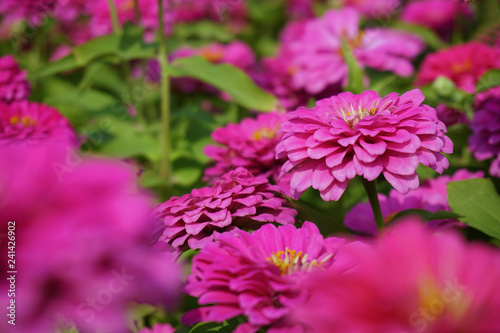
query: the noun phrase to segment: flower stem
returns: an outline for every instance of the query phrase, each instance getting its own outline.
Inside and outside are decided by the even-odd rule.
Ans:
[[[107,0],[110,12],[111,19],[113,28],[113,32],[116,34],[120,34],[121,32],[121,26],[120,26],[117,12],[116,7],[113,0]]]
[[[384,220],[382,214],[377,192],[375,180],[371,181],[366,180],[364,177],[360,177],[362,183],[364,187],[368,197],[374,216],[378,229],[380,230],[384,228]]]
[[[158,21],[159,23],[158,28],[159,60],[161,71],[161,140],[162,154],[160,175],[167,183],[167,187],[170,183],[170,173],[171,169],[170,160],[170,84],[168,56],[167,52],[166,41],[164,30],[163,11],[164,13],[163,0],[158,0]]]

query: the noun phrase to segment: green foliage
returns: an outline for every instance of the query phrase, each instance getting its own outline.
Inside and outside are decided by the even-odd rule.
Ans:
[[[344,90],[349,91],[355,94],[362,93],[365,89],[364,82],[364,77],[365,75],[359,63],[355,57],[353,53],[346,40],[344,38],[342,41],[342,46],[341,50],[345,60],[348,67],[348,84],[344,88]]]
[[[423,209],[408,209],[402,211],[398,213],[393,217],[392,222],[403,217],[415,215],[420,217],[426,221],[438,220],[443,219],[457,219],[463,217],[463,216],[456,213],[447,211],[439,210],[435,212],[428,211]]]
[[[455,213],[463,215],[460,220],[470,226],[477,229],[490,236],[500,239],[500,198],[496,191],[492,181],[485,179],[466,179],[468,180],[457,181],[448,183],[447,188],[449,205]]]
[[[446,48],[447,44],[441,40],[439,36],[432,29],[425,27],[421,25],[407,23],[402,21],[396,21],[391,24],[391,28],[408,32],[414,34],[422,39],[430,48],[435,49],[439,49]]]
[[[485,74],[484,73],[481,77],[476,87],[476,93],[478,93],[487,90],[496,86],[500,86],[500,70],[498,69],[488,70]]]

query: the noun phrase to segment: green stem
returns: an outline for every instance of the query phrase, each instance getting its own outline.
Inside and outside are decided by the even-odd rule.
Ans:
[[[118,16],[116,7],[113,0],[107,0],[110,12],[111,19],[113,28],[113,32],[116,34],[120,34],[121,32],[121,25],[120,27]]]
[[[141,14],[139,5],[138,0],[133,0],[134,10],[135,17],[136,23],[136,25],[141,25]]]
[[[384,221],[381,210],[375,181],[369,181],[364,178],[360,176],[361,181],[367,193],[368,197],[375,219],[378,229],[380,230],[384,228]]]
[[[159,60],[161,71],[161,139],[162,155],[160,175],[165,181],[166,179],[168,186],[170,183],[170,173],[171,169],[170,160],[170,84],[168,56],[167,51],[165,33],[164,35],[163,6],[163,0],[158,0],[158,18],[159,26],[158,31],[159,55]]]

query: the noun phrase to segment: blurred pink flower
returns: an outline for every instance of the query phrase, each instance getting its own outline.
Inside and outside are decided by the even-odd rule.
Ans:
[[[469,120],[466,113],[456,109],[449,107],[444,104],[438,104],[436,107],[437,115],[438,119],[444,123],[446,127],[448,127],[457,124],[469,124]]]
[[[423,103],[425,96],[416,88],[399,96],[395,92],[381,98],[375,91],[367,91],[358,95],[347,92],[317,102],[313,109],[300,108],[293,112],[288,113],[288,121],[282,124],[281,129],[283,137],[276,149],[277,158],[287,158],[282,168],[282,174],[287,173],[291,174],[291,193],[296,199],[309,187],[319,190],[323,200],[338,200],[345,190],[350,179],[358,175],[373,182],[381,173],[395,189],[404,194],[410,190],[418,188],[419,182],[416,170],[420,162],[440,173],[448,166],[448,160],[441,153],[452,153],[453,142],[445,135],[446,129],[443,123],[437,120],[436,111]]]
[[[401,18],[402,20],[410,23],[422,25],[434,30],[442,34],[448,34],[453,31],[455,21],[460,15],[467,16],[471,15],[471,9],[464,1],[458,0],[417,0],[415,1],[410,1],[405,5],[401,14]]]
[[[493,158],[489,170],[489,174],[500,178],[500,87],[496,87],[486,92],[478,95],[478,100],[475,106],[475,114],[471,125],[472,133],[469,139],[469,147],[473,155],[477,160],[481,161]]]
[[[320,333],[332,332],[333,326],[337,332],[354,333],[389,333],[412,332],[441,333],[469,332],[482,333],[500,332],[500,320],[498,316],[500,305],[500,294],[498,290],[498,281],[500,277],[500,254],[497,249],[480,244],[469,244],[456,234],[451,232],[434,234],[415,221],[406,221],[387,231],[379,241],[375,242],[372,249],[366,248],[358,248],[345,252],[360,262],[356,269],[341,275],[334,272],[320,271],[306,280],[302,288],[311,289],[311,296],[305,304],[298,306],[292,315],[305,322],[311,326],[311,332]]]
[[[2,0],[0,3],[0,14],[11,19],[16,18],[22,18],[27,20],[32,25],[40,25],[45,17],[54,15],[54,10],[57,5],[58,0]]]
[[[0,216],[8,221],[15,221],[16,263],[15,269],[20,272],[16,277],[16,327],[21,332],[50,332],[64,321],[72,321],[83,331],[125,332],[128,324],[125,311],[126,303],[133,301],[173,305],[180,286],[180,270],[174,262],[173,253],[163,251],[158,253],[148,245],[147,240],[151,232],[152,222],[149,217],[152,206],[152,198],[137,189],[135,172],[125,165],[118,162],[83,158],[67,146],[52,143],[26,146],[14,144],[0,146],[0,190]],[[0,246],[3,253],[7,253],[7,238],[1,240]],[[3,272],[9,271],[4,260],[0,265]],[[1,283],[3,289],[8,290],[7,280],[3,279]],[[1,298],[2,305],[9,301],[6,293]],[[4,329],[7,321],[1,321],[0,330]],[[7,234],[7,222],[1,232]]]
[[[295,90],[303,89],[311,94],[318,94],[331,84],[346,84],[348,67],[340,46],[343,38],[345,39],[361,66],[383,71],[390,71],[400,76],[410,76],[413,72],[413,66],[410,61],[423,50],[424,45],[419,38],[408,33],[386,28],[368,28],[364,30],[359,29],[360,13],[350,7],[342,10],[330,10],[321,18],[313,19],[306,22],[303,28],[303,32],[295,39],[284,39],[281,47],[286,49],[291,60],[292,85]]]
[[[444,76],[453,81],[457,87],[470,93],[473,93],[480,78],[484,73],[491,69],[496,69],[500,68],[500,51],[485,44],[478,42],[470,42],[453,46],[427,55],[421,65],[417,75],[416,84],[420,86],[431,83],[440,76]]]
[[[282,224],[294,224],[296,211],[289,207],[278,186],[271,185],[265,177],[255,177],[246,169],[240,167],[221,176],[219,180],[212,186],[194,190],[189,194],[178,197],[173,197],[164,203],[157,206],[154,213],[155,217],[161,222],[157,232],[158,242],[165,242],[180,250],[202,248],[212,241],[221,233],[236,228],[254,230],[269,222],[274,222]]]
[[[473,178],[481,178],[485,175],[481,172],[472,173],[464,169],[456,171],[453,176],[445,175],[424,181],[419,188],[404,195],[394,190],[390,191],[388,196],[381,194],[378,195],[384,221],[387,223],[391,222],[395,215],[403,210],[412,209],[422,209],[433,212],[440,210],[449,211],[450,209],[447,198],[447,182],[462,180]],[[360,232],[371,235],[377,235],[377,228],[372,209],[369,203],[357,203],[346,215],[344,221],[345,225],[351,229]],[[427,221],[426,226],[432,229],[442,229],[454,226],[463,226],[463,224],[457,220],[450,219],[442,220]]]
[[[0,102],[4,102],[9,103],[14,101],[27,100],[29,97],[31,89],[30,84],[26,79],[26,71],[21,70],[13,55],[7,55],[0,58]]]
[[[210,19],[216,21],[228,21],[232,24],[238,26],[244,24],[247,16],[246,1],[240,0],[172,0],[170,9],[173,11],[176,22],[191,22],[206,19]]]
[[[62,142],[73,145],[77,144],[76,136],[69,121],[65,118],[55,109],[49,106],[33,102],[23,101],[8,104],[0,102],[0,144],[5,144],[14,142],[14,141],[31,143],[48,140]]]
[[[174,333],[176,330],[169,324],[163,324],[157,323],[151,328],[145,328],[139,331],[138,333]]]
[[[344,273],[354,266],[353,262],[343,255],[344,248],[363,246],[358,242],[347,244],[343,238],[323,238],[314,223],[306,222],[300,229],[290,225],[276,227],[270,223],[251,233],[238,230],[220,235],[216,241],[206,246],[193,258],[192,273],[187,279],[186,292],[198,299],[198,303],[204,307],[189,311],[182,317],[182,322],[188,325],[203,321],[215,321],[220,322],[243,314],[249,320],[237,328],[234,332],[257,332],[260,328],[267,327],[267,332],[291,332],[293,325],[287,325],[287,316],[296,304],[303,302],[306,295],[306,290],[298,288],[300,281],[317,269],[330,269],[338,274]]]
[[[380,18],[389,20],[392,15],[401,4],[401,0],[336,0],[344,6],[351,7],[356,9],[369,18]]]
[[[218,145],[209,145],[205,147],[204,153],[214,161],[215,165],[205,170],[205,180],[211,180],[216,179],[225,173],[238,167],[243,167],[256,176],[270,177],[279,175],[283,161],[276,160],[275,155],[275,150],[276,146],[280,140],[281,136],[278,132],[281,124],[286,118],[284,114],[274,112],[259,114],[256,119],[247,117],[237,124],[230,124],[223,128],[219,128],[212,133],[212,138]]]

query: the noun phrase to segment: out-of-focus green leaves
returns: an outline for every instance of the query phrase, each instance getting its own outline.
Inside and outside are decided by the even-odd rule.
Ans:
[[[149,59],[155,57],[156,45],[143,43],[143,28],[136,26],[125,25],[121,34],[115,34],[107,35],[93,39],[73,49],[71,54],[61,59],[46,65],[39,71],[32,75],[38,78],[44,77],[62,72],[71,70],[85,66],[97,59],[105,58],[114,62],[119,62],[128,61],[134,59]]]
[[[402,21],[396,21],[390,25],[395,29],[405,31],[416,35],[422,39],[427,45],[433,49],[439,49],[446,48],[447,44],[441,40],[437,34],[431,29],[420,25],[407,23]]]
[[[342,222],[334,220],[331,216],[328,216],[318,211],[313,208],[302,202],[291,199],[289,199],[290,206],[295,209],[298,213],[298,217],[302,222],[307,221],[312,221],[316,224],[323,235],[328,235],[336,233],[349,233],[349,230]]]
[[[191,22],[186,24],[180,23],[175,24],[173,32],[173,37],[183,40],[187,40],[191,38],[195,38],[213,41],[228,42],[234,39],[233,34],[229,31],[227,27],[208,20],[201,20],[203,21]]]
[[[500,198],[496,191],[492,182],[486,179],[478,178],[452,182],[448,183],[447,187],[448,201],[452,211],[463,216],[460,220],[470,226],[477,229],[490,236],[500,239]]]
[[[462,215],[453,212],[440,210],[433,212],[422,209],[408,209],[402,211],[398,213],[393,217],[392,221],[395,221],[400,218],[415,215],[420,217],[426,221],[438,220],[445,219],[457,219],[463,217]]]
[[[466,112],[471,118],[473,113],[472,104],[474,100],[474,96],[465,91],[460,89],[449,79],[443,76],[439,76],[434,82],[429,85],[424,86],[420,88],[426,98],[425,102],[432,105],[443,104],[454,109]]]
[[[173,77],[189,77],[194,78],[211,85],[229,94],[235,102],[249,109],[265,112],[275,110],[278,104],[277,99],[272,95],[259,88],[247,74],[238,68],[228,64],[213,64],[202,57],[187,57],[175,60],[170,67],[170,75]]]
[[[476,93],[478,93],[487,90],[496,86],[500,86],[500,70],[498,69],[495,69],[488,71],[483,75],[480,78],[476,87]]]
[[[346,40],[344,38],[342,41],[342,46],[341,50],[345,60],[348,67],[348,84],[344,88],[344,90],[349,91],[355,94],[361,93],[365,90],[364,81],[364,72],[354,55]]]

